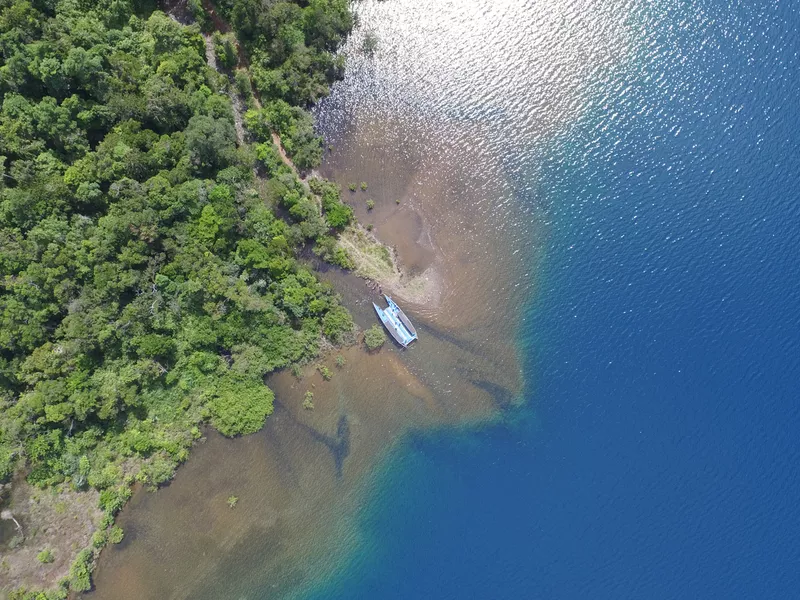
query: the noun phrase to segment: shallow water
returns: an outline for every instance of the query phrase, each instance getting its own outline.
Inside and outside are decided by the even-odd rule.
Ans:
[[[785,2],[726,3],[517,1],[459,0],[431,3],[391,0],[357,3],[362,26],[348,43],[348,75],[317,110],[317,120],[333,149],[321,170],[344,185],[366,180],[369,190],[349,195],[360,219],[395,246],[408,270],[435,272],[444,282],[439,300],[407,310],[422,334],[410,351],[346,352],[348,365],[327,384],[314,374],[299,382],[284,373],[271,381],[281,404],[263,432],[234,442],[211,434],[168,488],[156,494],[139,493],[122,517],[127,540],[103,554],[96,598],[270,598],[791,597],[798,586],[798,380],[799,292],[797,192],[800,178],[797,7]],[[372,324],[371,293],[360,280],[330,272],[361,325]],[[379,39],[373,57],[359,51],[367,31]],[[299,408],[305,389],[315,391],[315,411]],[[241,497],[235,510],[224,503],[231,493]]]

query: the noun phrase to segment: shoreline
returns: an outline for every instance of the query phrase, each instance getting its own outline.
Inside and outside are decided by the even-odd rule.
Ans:
[[[275,382],[277,415],[270,416],[261,432],[232,441],[218,442],[235,455],[271,431],[280,440],[286,433],[273,430],[288,422],[296,424],[313,448],[297,448],[295,440],[286,442],[294,447],[298,458],[280,455],[262,460],[283,460],[282,464],[263,467],[281,480],[285,488],[273,491],[284,506],[272,515],[259,515],[267,529],[278,526],[279,518],[297,519],[297,511],[310,510],[298,493],[304,492],[333,501],[345,521],[353,509],[335,496],[344,484],[350,496],[362,490],[385,451],[410,430],[432,427],[469,426],[499,418],[503,410],[492,396],[498,390],[513,398],[519,389],[521,378],[512,340],[490,339],[495,330],[513,332],[508,318],[499,323],[493,313],[497,303],[511,307],[513,295],[504,276],[510,268],[488,232],[473,232],[466,240],[446,215],[463,214],[459,196],[471,194],[447,179],[436,180],[436,173],[448,173],[451,167],[446,162],[417,172],[412,168],[406,178],[426,183],[423,193],[404,191],[396,203],[387,201],[388,192],[377,183],[369,194],[383,195],[374,213],[370,209],[359,219],[365,223],[377,220],[375,234],[356,224],[339,238],[361,253],[355,272],[369,282],[372,278],[414,311],[413,319],[422,326],[423,342],[401,355],[390,345],[374,355],[366,355],[357,347],[339,350],[352,356],[354,375],[333,368],[335,384],[323,381],[315,366],[332,358],[323,354],[305,368],[314,370],[299,383],[285,370],[269,377]],[[106,547],[99,557],[97,588],[92,597],[102,598],[105,591],[131,586],[123,593],[142,593],[132,583],[149,569],[146,556],[139,575],[127,555],[150,547],[149,543],[169,544],[162,531],[151,538],[142,522],[150,515],[182,510],[188,501],[172,507],[167,499],[179,487],[210,518],[228,526],[220,535],[222,553],[202,561],[210,571],[227,562],[230,551],[244,543],[247,533],[235,510],[202,503],[206,498],[192,496],[208,483],[208,472],[215,472],[216,462],[231,458],[204,457],[190,459],[178,469],[177,477],[154,496],[140,488],[118,517],[127,530],[122,544]],[[361,278],[358,285],[337,289],[346,297],[344,304],[362,325],[375,322]],[[324,409],[302,410],[301,396],[308,389],[327,390],[317,402],[326,407],[325,397],[334,386],[339,397]],[[288,560],[303,537],[281,528],[286,555],[270,558],[290,572],[294,561]],[[273,131],[280,159],[297,173],[280,140]],[[194,561],[177,558],[170,578],[184,581],[177,567],[190,565]],[[333,269],[330,279],[341,281],[356,277]],[[388,404],[376,408],[366,396],[373,394]],[[371,256],[389,254],[384,268]],[[476,254],[471,242],[482,238],[484,244]],[[293,488],[297,477],[310,479],[302,486]],[[306,513],[304,519],[319,524],[314,513]],[[209,470],[197,467],[203,460],[212,461]],[[245,488],[252,473],[240,473]],[[197,473],[198,480],[187,481],[187,473]],[[133,510],[147,504],[147,515]],[[191,458],[203,449],[194,443]],[[188,549],[174,548],[176,557]],[[218,504],[225,494],[210,499]],[[207,57],[210,37],[205,35]],[[169,530],[171,519],[165,520],[165,530]],[[454,168],[452,179],[460,175]]]
[[[333,373],[332,381],[325,381],[312,362],[302,380],[285,371],[270,376],[269,384],[276,394],[276,410],[260,433],[230,441],[213,435],[184,465],[173,482],[154,496],[141,491],[119,517],[132,539],[127,546],[110,548],[103,556],[96,574],[97,590],[90,596],[97,600],[145,597],[213,598],[225,593],[247,593],[260,585],[261,573],[269,572],[270,597],[294,593],[333,568],[358,547],[357,518],[365,497],[391,450],[411,431],[478,426],[498,421],[520,395],[522,378],[513,337],[513,317],[496,320],[517,310],[490,311],[500,303],[513,302],[517,295],[497,295],[489,284],[508,269],[481,267],[493,274],[479,290],[471,281],[478,264],[451,246],[450,254],[428,255],[426,269],[435,264],[440,284],[452,287],[434,303],[413,305],[409,314],[420,331],[420,341],[401,352],[389,342],[378,352],[369,354],[356,347],[335,351],[322,360]],[[320,274],[334,285],[362,329],[375,322],[371,301],[378,290],[365,290],[367,282],[354,274],[331,269]],[[429,201],[403,197],[400,204],[377,205],[376,212],[382,212],[373,235],[381,236],[383,230],[431,219],[425,212],[409,220],[409,205],[434,207]],[[433,243],[448,239],[439,219],[429,228]],[[336,182],[351,176],[326,163],[322,173]],[[495,254],[480,252],[482,262],[508,261],[512,253],[499,251]],[[170,561],[166,574],[150,576],[160,563],[159,556]],[[314,392],[314,410],[301,406],[306,391]],[[346,357],[346,365],[339,371],[332,360],[338,352]],[[229,509],[224,500],[232,494],[240,499],[235,509]],[[451,194],[435,213],[462,199]],[[408,253],[405,247],[397,247],[400,264]],[[375,183],[370,195],[381,196],[381,187]]]

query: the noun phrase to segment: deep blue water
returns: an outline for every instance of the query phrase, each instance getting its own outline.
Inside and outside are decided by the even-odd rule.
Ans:
[[[527,376],[526,405],[500,425],[475,431],[415,434],[396,452],[360,525],[370,542],[315,598],[788,598],[800,595],[800,190],[800,20],[798,2],[707,2],[669,6],[629,71],[596,90],[592,109],[559,137],[521,159],[540,162],[535,183],[517,168],[518,202],[528,203],[546,221],[545,253],[520,334]]]

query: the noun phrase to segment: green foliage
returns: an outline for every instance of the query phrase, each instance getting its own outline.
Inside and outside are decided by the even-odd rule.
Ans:
[[[319,365],[318,368],[319,371],[324,380],[328,381],[332,379],[333,375],[333,373],[330,369],[330,368],[324,365]]]
[[[37,554],[37,559],[40,563],[47,564],[52,563],[55,558],[51,549],[45,549]]]
[[[219,32],[215,32],[213,36],[213,40],[216,59],[219,66],[225,69],[231,69],[236,66],[238,60],[236,46],[235,37],[231,34],[223,34]]]
[[[374,200],[370,199],[369,198],[366,202],[366,205],[368,210],[372,210],[374,208],[375,204]]]
[[[213,23],[210,16],[203,8],[202,0],[188,0],[187,4],[190,12],[200,27],[205,32],[210,32],[213,28]]]
[[[314,405],[313,400],[314,396],[313,392],[309,391],[306,391],[304,397],[303,404],[303,408],[307,410],[314,410]]]
[[[107,537],[107,541],[113,544],[117,544],[121,543],[124,538],[124,532],[122,528],[116,525],[108,531]]]
[[[235,507],[237,505],[239,498],[234,495],[231,495],[226,501],[228,505],[231,509]]]
[[[294,253],[305,240],[318,239],[332,262],[346,266],[349,260],[328,234],[352,218],[333,184],[318,185],[323,212],[270,144],[273,127],[301,167],[313,164],[321,146],[309,114],[280,97],[267,102],[251,124],[264,140],[251,152],[236,148],[232,109],[219,76],[207,67],[198,27],[184,27],[157,10],[133,18],[128,4],[77,7],[64,1],[45,9],[11,0],[6,17],[17,9],[24,18],[0,19],[4,63],[0,85],[0,275],[0,480],[7,480],[22,456],[31,482],[42,487],[67,482],[75,489],[97,488],[106,526],[131,494],[123,484],[123,463],[140,481],[155,487],[169,480],[186,456],[201,423],[209,420],[230,436],[256,430],[271,410],[272,394],[261,383],[264,374],[316,356],[321,334],[339,340],[352,323],[331,288],[297,265]],[[280,35],[282,43],[295,38],[319,57],[330,56],[350,18],[344,3],[281,3],[294,29]],[[254,5],[259,36],[268,35],[276,11]],[[260,160],[269,179],[258,192],[251,189],[253,160]],[[232,36],[216,36],[221,59],[231,62]],[[290,213],[289,223],[278,218],[268,207],[280,205]],[[248,95],[247,77],[239,76],[239,88]]]
[[[80,551],[70,568],[69,575],[70,588],[75,591],[81,592],[90,590],[92,586],[91,579],[91,573],[93,566],[94,558],[93,551],[87,548]]]
[[[66,600],[68,597],[68,589],[64,587],[58,587],[60,588],[42,591],[22,588],[11,591],[8,596],[8,600]]]
[[[363,180],[360,184],[360,188],[362,191],[366,191],[368,188],[368,184],[365,182]]]
[[[99,549],[105,546],[108,540],[108,537],[105,529],[101,529],[94,532],[92,539],[92,545],[95,549]]]
[[[349,270],[354,268],[354,263],[345,249],[338,243],[337,239],[331,236],[322,236],[317,238],[316,244],[314,247],[313,252],[323,260],[329,263]]]
[[[326,337],[336,344],[341,344],[347,342],[349,337],[351,337],[354,329],[354,323],[348,310],[340,306],[333,309],[326,314],[323,320],[323,332]]]
[[[374,324],[364,332],[364,341],[367,347],[371,351],[380,348],[385,343],[387,339],[383,329],[376,324]]]
[[[367,32],[364,37],[362,41],[361,51],[364,55],[369,56],[373,56],[379,45],[378,39],[374,32]]]
[[[353,212],[350,206],[343,203],[341,199],[341,190],[337,185],[329,181],[315,178],[309,180],[309,185],[311,189],[320,199],[329,226],[335,229],[340,230],[344,229],[353,219]]]
[[[308,112],[281,99],[265,102],[261,109],[252,109],[246,112],[244,118],[245,125],[258,141],[265,142],[271,142],[271,135],[273,131],[280,135],[282,145],[299,170],[306,171],[319,165],[322,158],[322,139],[313,132],[313,119]]]
[[[186,145],[191,163],[199,173],[206,174],[223,169],[233,163],[235,159],[234,155],[236,140],[236,135],[232,118],[215,118],[211,116],[199,114],[192,117],[186,130]]]
[[[248,72],[244,69],[237,69],[235,72],[234,79],[237,92],[243,97],[245,101],[250,102],[253,96],[252,84]]]
[[[118,512],[131,496],[131,492],[130,488],[124,485],[120,485],[115,488],[110,488],[102,490],[99,497],[99,506],[106,512],[113,515]]]
[[[233,0],[230,15],[232,23],[249,54],[251,74],[264,100],[281,99],[297,105],[304,105],[315,101],[328,93],[330,81],[342,74],[342,62],[332,54],[352,28],[353,22],[347,0],[313,0],[301,3],[283,2],[262,3],[258,0]]]
[[[301,171],[319,164],[323,146],[305,106],[322,96],[343,65],[333,54],[353,23],[345,0],[280,1],[225,0],[218,9],[235,23],[265,108],[248,113],[247,125],[258,144],[238,148],[227,79],[207,66],[201,29],[210,30],[210,21],[199,0],[190,0],[188,7],[200,25],[182,26],[149,3],[6,0],[0,10],[0,318],[0,481],[8,481],[17,466],[25,464],[32,485],[99,489],[104,531],[130,496],[130,475],[153,488],[171,479],[205,422],[229,436],[257,431],[272,410],[273,393],[262,384],[265,374],[317,356],[322,335],[343,341],[352,330],[352,321],[330,286],[299,266],[297,256],[306,242],[314,239],[331,262],[344,266],[350,262],[331,234],[352,221],[352,209],[341,202],[337,186],[323,182],[312,195],[282,161],[270,137],[274,130]],[[83,550],[70,570],[70,585],[76,591],[89,590],[93,551]],[[213,36],[218,64],[232,70],[239,60],[233,35]],[[246,70],[235,73],[236,89],[251,106],[253,92]],[[101,548],[115,529],[92,538],[93,547]],[[253,167],[265,181],[254,182]]]
[[[222,433],[227,436],[232,436],[253,433],[261,428],[267,416],[272,413],[274,394],[260,381],[228,376],[219,383],[209,403],[212,416],[212,424]]]
[[[348,189],[352,192],[356,192],[357,188],[357,184],[353,182],[352,182],[348,184]]]
[[[343,368],[346,364],[346,360],[343,355],[339,354],[341,355],[337,355],[336,360],[336,366],[339,368]]]

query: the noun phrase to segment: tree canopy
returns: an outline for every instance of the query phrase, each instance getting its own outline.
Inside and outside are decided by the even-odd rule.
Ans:
[[[221,6],[254,59],[250,70],[266,105],[247,117],[257,144],[237,146],[228,78],[207,67],[200,27],[180,25],[146,1],[0,0],[0,377],[0,480],[9,478],[21,457],[27,462],[29,481],[42,485],[69,482],[72,486],[114,490],[127,474],[157,486],[184,460],[201,422],[210,422],[226,435],[255,432],[272,410],[272,394],[262,382],[268,372],[316,356],[322,335],[338,343],[346,338],[354,324],[329,284],[322,283],[296,259],[303,245],[316,241],[324,258],[347,266],[347,258],[330,246],[331,236],[353,218],[334,185],[319,182],[310,191],[281,160],[269,136],[277,130],[301,169],[317,164],[322,150],[304,106],[324,93],[338,63],[331,52],[353,25],[345,0],[283,2],[242,0]],[[222,40],[222,56],[231,64],[232,41]]]

